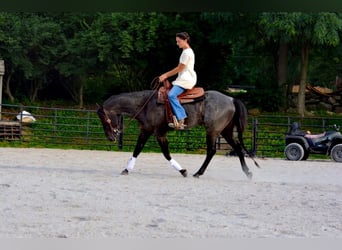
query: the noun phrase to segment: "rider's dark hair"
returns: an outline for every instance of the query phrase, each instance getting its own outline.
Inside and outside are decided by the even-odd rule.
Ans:
[[[187,40],[188,43],[190,43],[190,37],[188,33],[186,32],[181,32],[179,33],[178,34],[177,32],[176,37],[178,37],[183,40]]]

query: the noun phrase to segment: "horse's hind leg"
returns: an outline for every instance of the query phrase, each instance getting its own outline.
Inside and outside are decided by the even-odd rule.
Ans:
[[[225,139],[232,147],[238,156],[240,161],[241,165],[243,171],[249,179],[251,179],[253,175],[252,172],[250,172],[248,167],[245,161],[244,152],[243,154],[241,145],[234,140],[233,137],[232,133],[231,133],[224,131],[221,134]]]
[[[199,170],[192,176],[197,177],[198,177],[204,174],[205,171],[211,160],[216,153],[216,136],[209,135],[207,134],[206,138],[207,150],[207,154],[205,160]]]

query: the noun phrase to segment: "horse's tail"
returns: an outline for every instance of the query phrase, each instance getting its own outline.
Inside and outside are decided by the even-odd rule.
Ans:
[[[246,148],[243,141],[243,133],[245,129],[247,126],[247,111],[246,107],[242,101],[234,98],[233,102],[235,107],[235,111],[233,119],[234,123],[234,124],[236,127],[238,135],[238,139],[243,149],[249,156],[254,162],[257,167],[260,167],[258,163],[255,161],[253,156]]]
[[[240,141],[240,136],[242,139],[242,134],[247,126],[247,110],[245,106],[241,100],[237,99],[234,98],[233,101],[235,107],[234,122],[235,126],[236,126],[239,138]]]

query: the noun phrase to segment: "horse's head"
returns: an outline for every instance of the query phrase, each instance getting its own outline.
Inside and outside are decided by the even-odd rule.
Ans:
[[[112,141],[116,141],[116,140],[118,136],[121,132],[119,128],[120,128],[120,115],[113,115],[106,110],[102,105],[98,105],[97,114],[99,117],[102,123],[105,134],[108,139],[108,140]]]

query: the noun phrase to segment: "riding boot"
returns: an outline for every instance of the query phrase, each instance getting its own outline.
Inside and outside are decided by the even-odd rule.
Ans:
[[[178,121],[175,115],[172,116],[173,122],[172,123],[168,123],[168,126],[172,128],[177,128],[179,126]]]
[[[187,125],[184,124],[184,119],[178,121],[176,117],[174,115],[173,117],[173,123],[169,123],[168,126],[177,130],[184,130]]]
[[[170,126],[173,126],[175,128],[179,126],[178,121],[176,117],[176,116],[171,117],[173,118],[173,123],[171,123],[172,125]]]
[[[184,130],[186,126],[184,123],[184,119],[183,119],[179,121],[178,124],[178,128],[176,129],[183,130]]]

